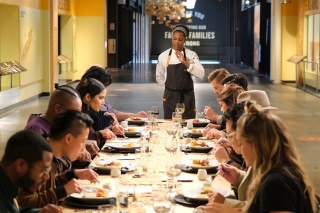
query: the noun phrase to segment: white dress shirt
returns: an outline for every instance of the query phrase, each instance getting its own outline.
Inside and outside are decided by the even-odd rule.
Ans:
[[[186,48],[185,47],[186,59],[189,60],[190,64],[189,68],[187,70],[188,72],[198,78],[203,79],[205,73],[202,64],[200,63],[198,55],[194,52]],[[156,81],[162,86],[164,86],[166,81],[167,73],[167,63],[169,55],[171,48],[159,54],[156,70]],[[170,59],[169,64],[176,64],[181,63],[178,59],[177,57],[174,49],[172,49],[172,51]],[[183,54],[183,51],[180,52]]]

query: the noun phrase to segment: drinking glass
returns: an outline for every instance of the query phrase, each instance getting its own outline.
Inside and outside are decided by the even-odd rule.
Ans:
[[[176,112],[177,112],[182,115],[183,114],[185,110],[185,107],[184,103],[177,103],[176,106],[176,110],[175,108]]]
[[[178,143],[176,138],[172,137],[173,138],[170,138],[166,141],[165,145],[165,149],[171,154],[172,158],[175,152],[176,152],[178,147]]]
[[[159,116],[159,107],[157,106],[151,106],[151,109],[150,110],[152,115],[156,116],[155,117]]]
[[[180,123],[182,119],[182,115],[180,113],[176,112],[172,112],[172,121],[175,123]]]
[[[171,209],[171,202],[167,197],[167,191],[159,186],[160,187],[155,188],[154,187],[152,191],[153,203],[153,208],[155,212],[160,213],[166,213],[170,211]]]
[[[173,178],[173,185],[171,190],[171,194],[174,196],[176,194],[177,178],[181,173],[181,167],[179,163],[172,160],[173,161],[168,162],[167,166],[166,167],[166,173],[168,177],[168,184],[171,178],[172,180]]]
[[[115,206],[112,204],[105,204],[103,205],[99,205],[98,208],[98,212],[101,213],[112,213],[113,211],[114,209],[115,211]]]

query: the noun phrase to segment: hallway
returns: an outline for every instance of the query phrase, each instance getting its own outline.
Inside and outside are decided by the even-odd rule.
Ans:
[[[254,89],[265,90],[269,97],[272,105],[279,108],[275,113],[279,115],[284,121],[295,140],[297,147],[307,171],[312,179],[316,188],[316,192],[320,194],[320,181],[319,177],[320,161],[319,155],[320,135],[320,129],[319,125],[320,115],[320,99],[303,91],[293,87],[280,84],[272,84],[262,76],[259,76],[255,71],[237,66],[232,69],[232,66],[226,66],[232,72],[243,72],[248,76],[249,82],[249,89]],[[155,65],[147,65],[142,67],[137,65],[135,69],[127,68],[119,70],[108,70],[112,77],[114,82],[109,87],[107,99],[111,102],[113,108],[123,111],[127,111],[136,112],[141,110],[148,111],[152,105],[156,105],[161,106],[163,88],[156,84],[154,78],[155,73],[154,68]],[[43,112],[47,105],[48,97],[40,97],[22,105],[6,111],[1,111],[0,118],[0,156],[2,156],[7,139],[16,131],[23,129],[30,114]],[[207,81],[207,76],[201,81],[195,81],[196,107],[201,111],[205,105],[210,105],[218,112],[220,108],[212,91],[211,85]],[[206,75],[214,69],[221,65],[205,65],[206,71]],[[164,114],[160,111],[160,117]],[[143,73],[144,69],[149,71]]]

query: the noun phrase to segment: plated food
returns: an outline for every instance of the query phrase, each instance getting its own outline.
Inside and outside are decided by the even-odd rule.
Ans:
[[[113,149],[121,151],[122,150],[126,151],[127,150],[137,149],[141,147],[141,145],[137,143],[131,142],[129,143],[116,143],[112,144],[112,143],[106,145],[109,147]]]
[[[209,123],[211,122],[207,119],[201,119],[195,118],[197,119],[190,119],[185,121],[189,122],[187,121],[192,121],[193,127],[204,127]]]
[[[191,163],[190,167],[197,169],[212,169],[218,166],[219,164],[219,162],[217,160],[213,159],[209,160],[205,159],[193,159]]]
[[[209,194],[214,192],[218,192],[224,196],[225,197],[229,196],[230,194],[227,190],[220,188],[213,187],[209,186],[198,186],[200,187],[188,188],[184,188],[183,191],[183,195],[188,198],[190,198],[196,200],[208,200],[208,196]]]
[[[203,141],[200,141],[192,140],[190,144],[192,147],[209,147],[207,143]]]
[[[130,117],[129,120],[132,121],[143,120],[139,117]]]
[[[198,129],[198,130],[193,128],[191,131],[193,133],[195,133],[202,134],[202,130]]]
[[[105,189],[100,186],[95,187],[92,186],[88,187],[84,187],[84,188],[81,193],[74,193],[69,196],[71,197],[83,200],[90,201],[90,200],[93,201],[98,199],[99,200],[110,197],[110,190]]]

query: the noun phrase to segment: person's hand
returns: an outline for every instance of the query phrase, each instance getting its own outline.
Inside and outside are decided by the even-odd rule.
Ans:
[[[146,118],[148,117],[148,113],[144,112],[145,111],[141,111],[137,113],[133,116],[135,117],[139,117]]]
[[[82,193],[80,192],[84,189],[83,188],[79,181],[73,178],[73,179],[69,181],[69,182],[64,185],[65,190],[68,196],[69,195],[73,193]]]
[[[120,125],[119,124],[117,125],[112,126],[112,132],[115,134],[123,135],[124,133],[124,128]]]
[[[219,146],[215,149],[214,154],[214,155],[217,161],[221,162],[219,163],[224,163],[228,161],[230,159],[229,154],[226,149],[222,146]]]
[[[114,121],[113,120],[112,126],[119,125],[119,124],[118,120],[115,114],[110,112],[105,112],[104,115],[107,116],[111,116],[112,117]]]
[[[47,205],[40,209],[39,213],[62,213],[63,211],[63,207],[52,204],[47,204]]]
[[[207,196],[209,197],[208,200],[209,200],[208,204],[215,203],[219,203],[223,204],[225,200],[225,197],[221,194],[217,192],[212,192],[214,193],[211,193]]]
[[[205,206],[197,207],[201,210],[207,213],[237,213],[241,213],[242,211],[242,209],[240,208],[232,208],[227,206],[223,204],[217,203],[211,203],[213,204],[208,204]]]
[[[218,117],[218,113],[217,115],[214,110],[209,106],[205,106],[204,108],[205,118],[208,119],[213,122],[216,122]]]
[[[92,162],[91,161],[91,155],[86,149],[82,149],[81,153],[80,154],[77,159],[77,160],[82,161]]]
[[[104,138],[109,139],[116,138],[116,135],[109,129],[106,129],[98,131],[101,133]]]
[[[240,176],[240,170],[235,167],[231,165],[226,164],[222,164],[219,166],[220,174],[220,175],[226,179],[229,183],[234,184],[236,183]]]
[[[97,145],[97,142],[94,140],[87,140],[85,143],[86,150],[90,153],[91,156],[99,156],[98,152],[99,152],[100,149],[99,148]]]
[[[222,131],[218,130],[214,128],[210,129],[205,136],[209,139],[218,139],[225,136],[225,133]]]
[[[220,125],[214,124],[208,123],[210,124],[206,124],[208,125],[204,128],[202,135],[205,136],[206,136],[211,129],[219,129],[220,127]]]
[[[98,182],[99,175],[91,169],[76,169],[75,171],[74,169],[75,176],[79,178],[78,179],[84,180],[88,180],[92,183],[94,183]]]
[[[185,62],[185,59],[183,55],[180,51],[176,50],[175,53],[177,58],[181,63]]]
[[[228,140],[224,137],[222,137],[218,139],[215,143],[219,145],[227,148],[231,147],[231,145]]]

